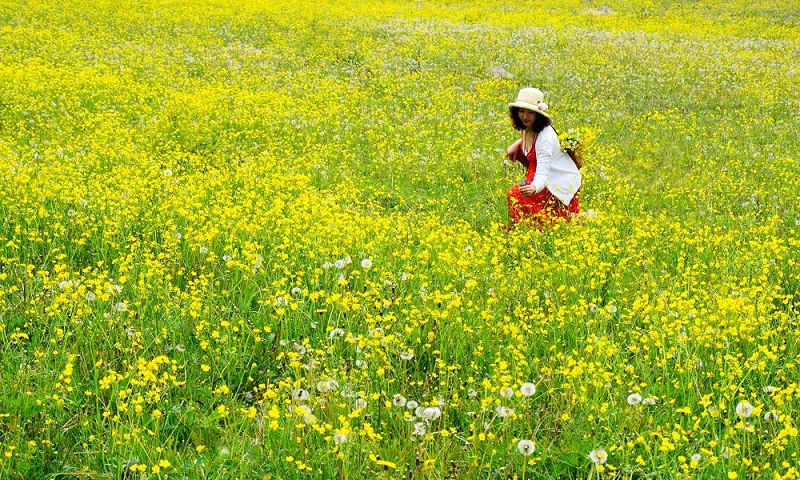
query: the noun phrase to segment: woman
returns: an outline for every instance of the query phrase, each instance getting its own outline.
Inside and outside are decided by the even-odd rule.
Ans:
[[[579,193],[582,182],[582,177],[572,159],[561,148],[550,117],[546,112],[548,107],[540,90],[533,88],[522,88],[519,93],[516,101],[509,104],[509,113],[515,128],[521,132],[521,139],[513,143],[507,152],[509,159],[519,161],[527,170],[524,180],[508,192],[508,211],[513,223],[529,220],[537,223],[541,223],[559,218],[567,219],[579,213]]]

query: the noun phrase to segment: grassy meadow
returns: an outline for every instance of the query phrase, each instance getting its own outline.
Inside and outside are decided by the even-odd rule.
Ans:
[[[800,478],[800,267],[800,3],[758,0],[373,1],[10,1],[0,2],[0,479],[669,479]],[[507,230],[506,192],[525,172],[505,161],[505,148],[516,139],[505,107],[525,85],[542,89],[558,130],[581,128],[595,140],[587,147],[580,217],[568,224]]]

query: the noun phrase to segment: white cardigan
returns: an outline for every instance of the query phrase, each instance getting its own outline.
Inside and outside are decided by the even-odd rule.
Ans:
[[[574,162],[567,153],[562,150],[555,131],[552,126],[546,126],[538,135],[535,145],[537,166],[534,178],[532,183],[538,193],[547,187],[550,192],[564,204],[568,205],[582,184],[582,177]]]

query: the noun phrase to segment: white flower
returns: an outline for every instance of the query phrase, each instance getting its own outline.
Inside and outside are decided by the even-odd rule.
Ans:
[[[173,175],[173,171],[170,169],[165,169],[164,171],[163,169],[163,174],[165,177],[169,177]]]
[[[223,261],[227,262],[231,260],[232,260],[232,256],[228,255],[224,255],[222,258]]]
[[[427,428],[426,424],[423,422],[416,422],[414,425],[414,429],[412,435],[417,436],[421,436],[426,434]]]
[[[643,400],[641,395],[637,393],[631,393],[627,398],[627,403],[630,405],[634,406],[640,404]]]
[[[472,389],[469,389],[467,395],[471,398],[475,398],[478,396],[478,392],[474,389],[470,388]]]
[[[750,417],[752,415],[754,408],[749,402],[745,401],[740,401],[737,405],[735,409],[737,415],[746,418]]]
[[[330,333],[329,334],[329,338],[333,339],[333,338],[337,337],[342,336],[345,334],[345,330],[341,327],[337,327],[337,328],[332,329]]]
[[[771,393],[777,391],[777,388],[773,386],[769,385],[762,388],[762,391],[766,393]]]
[[[400,394],[395,394],[392,399],[392,404],[397,407],[401,407],[405,406],[407,402],[405,397],[404,397]]]
[[[612,304],[613,305],[608,305],[607,308],[606,308],[609,313],[613,314],[617,312],[618,310],[616,306]]]
[[[518,451],[522,454],[526,456],[533,454],[535,450],[535,446],[533,442],[529,440],[523,439],[518,442],[517,447]]]
[[[778,416],[775,412],[769,411],[767,411],[764,415],[763,417],[765,421],[774,421],[778,420]]]
[[[302,416],[306,424],[315,424],[317,419],[316,416],[311,413],[311,408],[305,405],[297,406],[295,411],[297,412],[298,416]]]
[[[696,453],[691,456],[690,459],[694,461],[700,461],[702,457],[700,454]]]
[[[496,408],[496,412],[499,417],[504,418],[509,416],[513,414],[514,410],[510,408],[506,407],[502,405],[498,405]]]
[[[112,308],[116,311],[119,312],[123,312],[127,311],[128,307],[127,306],[124,302],[119,302]]]
[[[400,355],[401,359],[406,360],[410,360],[414,358],[414,353],[409,351],[403,351],[405,352],[401,352]]]
[[[293,295],[297,295],[302,292],[302,289],[299,287],[295,287],[291,289],[291,294]]]
[[[330,379],[328,380],[321,381],[316,384],[318,392],[325,393],[338,387],[338,383],[334,380]]]
[[[589,452],[588,457],[594,464],[599,465],[606,463],[607,459],[607,452],[601,448],[602,449],[593,450]]]
[[[92,302],[96,300],[96,294],[93,292],[88,292],[86,295],[86,300],[90,302]]]
[[[348,438],[346,434],[342,433],[334,433],[333,438],[335,445],[340,445],[346,442]]]
[[[345,264],[345,261],[341,259],[337,260],[336,261],[334,264],[337,269],[341,269],[344,268]]]
[[[656,404],[656,400],[650,397],[649,397],[642,399],[642,404],[651,406]]]
[[[411,400],[406,403],[406,408],[408,408],[410,410],[415,410],[419,406],[417,401]]]
[[[198,249],[200,254],[206,254],[210,251],[209,250],[207,247],[203,246]]]
[[[70,217],[74,217],[76,215],[76,211],[73,209],[69,209],[67,213],[68,216]]]
[[[435,407],[427,407],[422,409],[420,413],[417,416],[429,422],[438,419],[441,415],[441,411],[439,407]]]
[[[357,398],[354,404],[356,409],[365,409],[367,406],[367,402],[366,400],[362,398]]]
[[[371,259],[366,258],[361,260],[361,267],[364,269],[368,269],[372,267],[373,263],[372,263]]]
[[[536,385],[530,382],[526,382],[521,385],[520,389],[520,393],[525,397],[530,397],[536,393]]]
[[[514,393],[513,389],[510,387],[504,387],[499,392],[500,396],[507,399],[513,397]]]
[[[323,263],[322,268],[326,270],[329,269],[334,266],[332,263],[325,261],[327,262]]]
[[[304,401],[308,399],[310,395],[308,391],[301,388],[298,388],[294,390],[293,389],[292,396],[294,400]]]

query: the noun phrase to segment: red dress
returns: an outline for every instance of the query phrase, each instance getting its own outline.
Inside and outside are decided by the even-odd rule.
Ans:
[[[525,221],[531,221],[539,224],[552,221],[557,218],[569,219],[579,213],[579,201],[580,187],[568,205],[565,205],[546,188],[531,196],[525,196],[520,191],[520,184],[515,184],[507,194],[508,202],[508,212],[513,224]],[[532,147],[526,156],[523,151],[521,142],[513,157],[527,168],[525,179],[525,185],[532,183],[537,167],[535,147]]]

